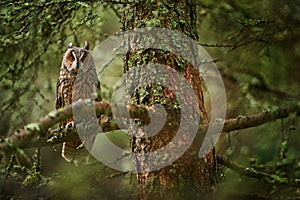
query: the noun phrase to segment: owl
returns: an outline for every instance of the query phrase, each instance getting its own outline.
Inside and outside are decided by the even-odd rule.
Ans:
[[[97,76],[94,60],[91,53],[89,49],[89,45],[86,40],[83,48],[77,47],[73,47],[71,42],[68,46],[68,48],[63,57],[60,72],[59,78],[57,82],[56,91],[56,99],[55,103],[56,109],[72,104],[72,101],[76,101],[80,99],[93,99],[97,101],[101,101],[100,90],[101,92],[100,82]],[[79,139],[63,143],[62,152],[62,156],[66,161],[77,163],[81,158],[82,152],[87,150],[83,148],[82,141]],[[59,127],[62,129],[74,127],[74,119],[72,118],[67,120],[60,123]],[[90,140],[94,140],[95,136],[91,136]],[[88,142],[91,144],[91,141]]]

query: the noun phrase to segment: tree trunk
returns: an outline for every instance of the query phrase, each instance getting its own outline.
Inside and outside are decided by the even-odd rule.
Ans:
[[[191,199],[207,197],[211,196],[216,179],[216,169],[214,153],[212,149],[204,158],[199,158],[198,154],[201,142],[204,135],[198,132],[197,136],[192,144],[178,160],[167,166],[154,171],[150,170],[151,167],[144,156],[135,156],[135,162],[139,172],[137,177],[140,188],[140,199],[155,199],[159,198],[178,199]],[[196,6],[194,1],[186,0],[172,0],[164,1],[160,0],[152,1],[144,0],[133,4],[124,11],[122,21],[124,31],[133,30],[137,28],[154,27],[166,28],[178,31],[197,41],[198,37],[196,29]],[[128,103],[132,103],[150,106],[159,103],[165,108],[167,114],[166,121],[162,129],[156,135],[149,137],[142,137],[146,135],[143,128],[147,123],[143,121],[134,121],[141,126],[132,125],[129,131],[132,135],[131,142],[131,148],[133,152],[142,155],[145,153],[153,152],[165,146],[175,137],[180,125],[182,115],[185,115],[180,107],[176,107],[177,97],[171,89],[157,84],[151,84],[145,85],[141,79],[134,94],[127,97]],[[207,115],[204,106],[203,93],[201,87],[201,80],[197,68],[200,66],[192,66],[191,63],[174,53],[156,49],[150,49],[138,50],[132,49],[124,58],[125,62],[124,69],[126,73],[138,65],[147,66],[152,63],[167,65],[178,72],[192,85],[196,98],[196,104],[193,100],[186,98],[184,100],[185,104],[192,107],[198,104],[197,109],[199,110],[201,122],[205,125],[208,123]],[[131,86],[134,78],[138,79],[142,75],[137,73],[132,77],[127,79],[127,87]],[[193,52],[197,52],[197,46],[189,46],[189,51]],[[130,38],[129,46],[137,41],[137,38]],[[193,122],[193,116],[183,116],[189,120]],[[168,152],[167,156],[172,157],[173,152]],[[169,79],[175,79],[171,73]],[[179,45],[175,40],[173,45]],[[159,40],[157,35],[154,39]],[[191,59],[195,58],[191,55]]]

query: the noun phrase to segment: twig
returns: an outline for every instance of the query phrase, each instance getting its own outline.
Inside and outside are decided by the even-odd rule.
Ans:
[[[269,183],[274,183],[291,186],[295,186],[299,187],[300,186],[300,182],[299,179],[291,180],[285,177],[279,177],[278,175],[272,174],[267,173],[262,171],[257,170],[251,167],[245,167],[238,164],[234,162],[229,159],[222,157],[217,157],[217,162],[221,165],[223,165],[235,171],[241,175],[261,179]]]
[[[289,120],[286,125],[288,127],[284,127],[283,122],[283,120],[281,120],[281,128],[282,126],[281,135],[281,142],[280,155],[280,159],[281,163],[285,158],[287,158],[288,147],[288,143],[290,138],[291,131],[295,129],[295,117],[297,117],[293,114],[291,114],[289,118]]]

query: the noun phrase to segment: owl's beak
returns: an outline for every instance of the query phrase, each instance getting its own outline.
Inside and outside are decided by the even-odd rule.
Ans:
[[[72,64],[72,68],[75,69],[79,68],[78,67],[78,62],[75,60]]]
[[[75,74],[76,75],[78,71],[79,67],[79,64],[76,60],[72,63],[71,74]]]

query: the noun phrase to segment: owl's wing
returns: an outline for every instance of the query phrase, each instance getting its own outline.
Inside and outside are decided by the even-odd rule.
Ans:
[[[62,107],[63,107],[62,100],[62,96],[60,95],[62,95],[60,91],[61,82],[62,81],[58,80],[56,86],[56,94],[55,105],[56,109],[58,109]]]

